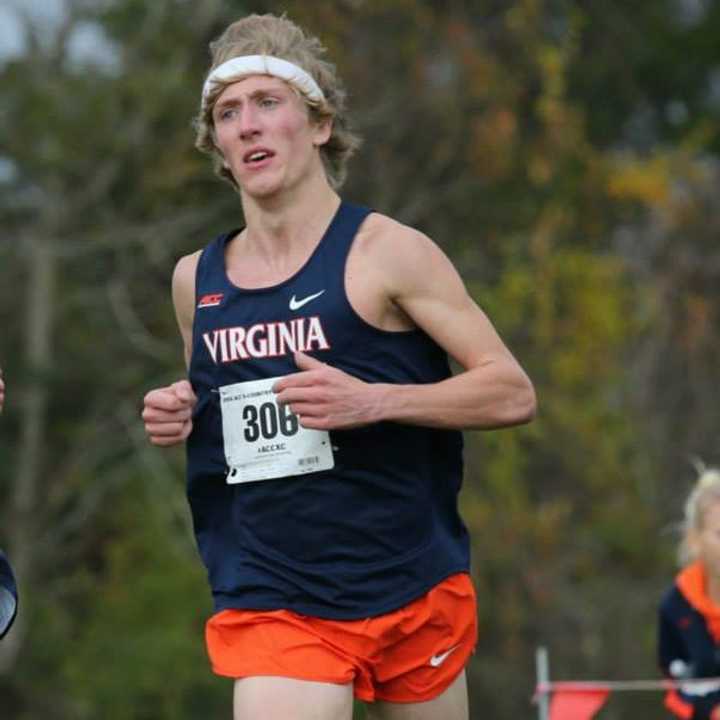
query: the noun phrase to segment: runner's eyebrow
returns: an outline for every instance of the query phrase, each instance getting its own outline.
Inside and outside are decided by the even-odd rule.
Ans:
[[[284,87],[274,87],[272,88],[258,88],[248,95],[249,100],[255,100],[270,96],[283,95]],[[243,99],[238,97],[233,97],[231,98],[227,98],[216,103],[215,109],[224,109],[237,106],[242,104]]]

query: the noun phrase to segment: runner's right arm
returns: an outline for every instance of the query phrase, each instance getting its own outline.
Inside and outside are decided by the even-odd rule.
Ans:
[[[166,447],[185,442],[192,429],[192,413],[196,400],[191,384],[187,379],[183,379],[168,386],[152,390],[145,395],[142,416],[147,434],[151,442],[156,445]],[[192,344],[192,333],[195,299],[195,272],[199,256],[199,252],[181,258],[174,271],[172,285],[172,294],[176,317],[183,342],[185,364],[189,367]]]

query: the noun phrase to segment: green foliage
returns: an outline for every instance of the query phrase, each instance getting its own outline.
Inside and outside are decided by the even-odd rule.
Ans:
[[[103,717],[126,720],[132,718],[222,717],[230,715],[231,681],[212,678],[204,651],[204,622],[212,611],[204,575],[186,537],[177,537],[178,529],[167,523],[167,516],[156,508],[157,499],[150,503],[142,487],[148,478],[142,477],[126,487],[122,498],[116,498],[112,522],[117,526],[115,537],[105,542],[102,571],[85,590],[83,621],[72,643],[72,651],[64,661],[61,685],[76,718],[96,718],[98,708],[104,708]]]
[[[166,509],[169,498],[148,489],[148,476],[135,474],[124,486],[109,493],[105,506],[82,530],[87,544],[80,557],[45,571],[43,585],[49,592],[35,592],[23,586],[23,610],[30,628],[27,651],[16,669],[20,690],[27,693],[26,712],[18,711],[17,718],[36,717],[37,711],[75,718],[96,718],[101,707],[103,717],[127,720],[132,718],[160,720],[181,717],[229,717],[231,702],[231,682],[212,676],[204,649],[204,623],[212,611],[205,578],[191,540],[187,517],[177,518]]]

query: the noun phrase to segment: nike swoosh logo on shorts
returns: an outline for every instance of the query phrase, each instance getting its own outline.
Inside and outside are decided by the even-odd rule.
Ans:
[[[460,646],[457,645],[442,653],[432,656],[430,660],[430,665],[433,667],[438,667],[443,664],[443,663],[451,653],[452,653]]]
[[[322,295],[326,291],[324,289],[316,293],[308,296],[299,300],[296,299],[295,295],[292,296],[289,302],[289,309],[293,311],[300,309],[301,307]]]

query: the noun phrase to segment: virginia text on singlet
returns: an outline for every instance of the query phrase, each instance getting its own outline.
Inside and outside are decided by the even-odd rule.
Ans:
[[[276,406],[269,379],[297,372],[292,353],[298,349],[367,382],[413,384],[438,382],[450,376],[447,354],[421,330],[383,331],[368,324],[352,309],[345,292],[345,266],[354,237],[370,210],[343,202],[313,254],[295,275],[278,285],[259,289],[240,289],[227,278],[224,250],[237,231],[222,235],[204,249],[198,262],[190,380],[198,399],[188,442],[188,494],[199,551],[207,568],[216,610],[231,608],[280,609],[331,619],[355,619],[389,612],[417,598],[446,577],[469,568],[468,534],[456,507],[462,479],[462,433],[387,422],[352,430],[304,433],[289,409]]]

